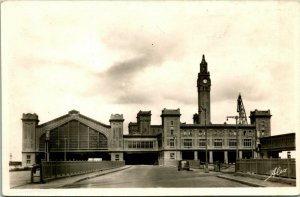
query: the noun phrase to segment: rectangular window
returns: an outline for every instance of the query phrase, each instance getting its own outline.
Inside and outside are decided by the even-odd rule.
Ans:
[[[199,147],[205,147],[206,145],[206,140],[204,139],[199,139]]]
[[[154,142],[152,141],[128,141],[127,144],[128,144],[128,148],[132,148],[136,149],[136,148],[140,149],[153,148],[154,146]],[[121,141],[120,140],[120,145],[122,145],[121,143],[123,142]]]
[[[217,147],[222,147],[223,143],[222,139],[215,139],[214,142],[214,146]]]
[[[186,147],[192,147],[192,139],[184,139],[183,142],[183,146]]]
[[[175,159],[175,153],[170,153],[170,159]]]
[[[153,148],[154,147],[153,142],[154,141],[150,141],[149,148]]]
[[[119,161],[119,155],[117,153],[115,156],[115,161]]]
[[[174,131],[175,130],[171,129],[170,130],[171,135],[174,135]]]
[[[174,139],[170,139],[169,141],[169,145],[170,147],[174,147],[175,145]]]
[[[236,147],[237,143],[236,144],[236,139],[229,139],[229,147]]]
[[[250,139],[244,139],[244,147],[251,147],[252,145],[252,140]]]
[[[31,155],[27,155],[26,158],[27,158],[26,163],[29,164],[31,163]]]

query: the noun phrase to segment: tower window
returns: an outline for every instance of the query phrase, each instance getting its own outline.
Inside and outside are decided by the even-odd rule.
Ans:
[[[175,159],[175,153],[170,153],[170,159]]]
[[[174,125],[174,121],[171,121],[170,124],[172,127]]]
[[[169,145],[170,147],[174,147],[175,146],[175,142],[174,139],[170,139],[169,141]]]
[[[27,155],[26,158],[27,158],[26,163],[29,164],[31,163],[31,155]]]
[[[170,131],[171,135],[174,135],[174,130],[172,128]]]

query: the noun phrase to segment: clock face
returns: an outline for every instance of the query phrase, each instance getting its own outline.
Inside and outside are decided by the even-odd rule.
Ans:
[[[203,82],[205,85],[207,83],[207,79],[204,79]]]

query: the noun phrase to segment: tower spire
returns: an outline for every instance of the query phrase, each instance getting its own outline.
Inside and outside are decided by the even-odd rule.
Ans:
[[[205,55],[203,53],[201,64],[199,65],[207,65],[207,62],[205,60]]]
[[[203,54],[201,63],[200,64],[200,73],[207,73],[207,63],[205,59],[205,55]]]

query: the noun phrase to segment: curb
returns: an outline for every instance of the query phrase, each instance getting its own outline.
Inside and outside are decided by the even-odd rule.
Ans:
[[[79,182],[89,179],[94,178],[100,176],[106,175],[107,174],[116,172],[124,170],[129,168],[133,166],[126,166],[120,169],[121,168],[118,168],[116,169],[108,172],[102,171],[103,172],[95,175],[94,175],[82,178],[75,181],[71,183],[66,184],[59,187],[64,187],[64,186]]]
[[[266,187],[261,185],[248,182],[239,180],[232,178],[227,177],[220,175],[216,176],[219,178],[227,179],[228,180],[233,181],[244,184],[249,186],[256,187]]]
[[[281,183],[290,185],[295,186],[296,186],[296,178],[295,180],[282,178],[280,177],[271,177],[269,180],[269,181],[277,183]],[[249,174],[237,172],[236,174],[240,176],[254,178],[261,180],[264,180],[269,177],[265,175],[251,174]]]

